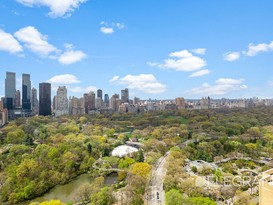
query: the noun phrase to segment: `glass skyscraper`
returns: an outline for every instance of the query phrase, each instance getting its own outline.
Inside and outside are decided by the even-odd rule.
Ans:
[[[13,72],[6,72],[5,87],[5,107],[9,110],[10,110],[14,109],[15,105],[15,101],[16,85],[16,74]]]
[[[39,86],[39,115],[48,116],[46,115],[51,115],[51,84],[49,83],[40,83]]]
[[[30,75],[28,74],[22,74],[22,108],[25,110],[31,110],[31,86]]]

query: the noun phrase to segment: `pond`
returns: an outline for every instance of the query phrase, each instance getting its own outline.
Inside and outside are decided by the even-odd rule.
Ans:
[[[76,197],[78,188],[82,186],[83,184],[92,182],[94,178],[93,178],[88,174],[82,174],[70,182],[64,185],[58,185],[42,196],[32,200],[29,202],[20,203],[20,205],[27,205],[31,203],[32,202],[38,202],[47,201],[55,199],[57,199],[65,203],[75,202]],[[118,176],[117,173],[111,173],[105,177],[105,184],[107,185],[111,185],[118,181],[117,180]]]

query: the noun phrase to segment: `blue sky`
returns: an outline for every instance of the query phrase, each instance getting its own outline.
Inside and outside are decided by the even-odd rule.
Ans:
[[[137,96],[143,99],[151,98],[161,99],[174,98],[179,96],[189,98],[200,98],[208,95],[214,98],[220,98],[224,97],[235,98],[250,97],[273,98],[273,0],[231,0],[227,1],[211,0],[114,0],[6,0],[2,0],[0,4],[0,96],[4,96],[4,80],[6,71],[17,72],[18,84],[17,88],[20,89],[20,80],[22,72],[31,74],[33,86],[37,88],[39,82],[47,81],[52,83],[54,89],[59,85],[66,85],[69,91],[69,95],[80,96],[85,92],[99,88],[109,94],[119,93],[122,88],[129,87],[131,97]]]

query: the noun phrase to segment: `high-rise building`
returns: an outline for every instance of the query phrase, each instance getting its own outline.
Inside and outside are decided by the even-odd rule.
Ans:
[[[15,105],[15,101],[16,85],[16,74],[13,72],[6,72],[5,87],[5,102],[4,104],[6,109],[10,110],[14,109]]]
[[[4,108],[4,104],[2,100],[0,100],[0,110],[1,112]]]
[[[185,99],[181,97],[182,98],[176,98],[175,101],[176,104],[178,109],[185,109],[186,105],[185,103]]]
[[[17,89],[15,96],[15,107],[17,108],[21,107],[21,92],[18,90]]]
[[[67,89],[65,86],[60,86],[57,91],[57,95],[55,97],[55,114],[56,116],[67,115],[69,113],[68,106]]]
[[[0,110],[0,126],[1,126],[5,125],[8,121],[8,110],[7,109],[4,109]]]
[[[31,86],[30,75],[28,74],[22,74],[22,108],[25,110],[31,110]]]
[[[32,109],[33,113],[38,114],[39,110],[39,104],[37,92],[37,88],[36,90],[33,86],[32,90],[32,94],[31,101]]]
[[[106,94],[104,96],[104,105],[107,107],[109,107],[109,96],[110,95]]]
[[[48,116],[46,115],[51,115],[51,84],[49,83],[40,83],[39,86],[39,115]]]
[[[97,98],[99,98],[104,99],[102,97],[103,93],[101,89],[98,89],[97,92]]]
[[[120,102],[119,95],[117,94],[115,94],[111,97],[110,102],[110,108],[112,108],[114,112],[117,112],[119,108]]]
[[[72,115],[81,115],[85,114],[85,105],[84,98],[80,98],[72,97],[72,100],[71,98],[69,104],[70,104],[69,108],[71,116]]]
[[[123,89],[125,90],[121,90],[121,101],[122,103],[126,102],[129,103],[129,92],[128,88]]]
[[[137,105],[138,104],[140,103],[140,98],[134,97],[133,104]]]
[[[85,113],[90,113],[88,112],[95,109],[95,94],[92,90],[91,92],[84,94],[84,101]]]
[[[102,98],[98,97],[97,99],[96,97],[95,107],[96,109],[100,109],[102,107],[103,103]]]

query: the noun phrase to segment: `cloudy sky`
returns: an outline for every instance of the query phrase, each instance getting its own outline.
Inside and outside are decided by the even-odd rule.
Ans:
[[[17,89],[20,89],[21,73],[30,73],[33,86],[38,87],[39,82],[51,82],[55,90],[58,85],[67,85],[70,95],[79,96],[86,92],[100,88],[109,95],[119,93],[122,88],[129,87],[131,97],[137,96],[143,99],[151,98],[161,99],[174,98],[180,96],[188,98],[199,98],[203,96],[210,96],[214,98],[227,97],[231,98],[252,97],[273,98],[273,0],[256,1],[252,0],[140,0],[31,0],[1,0],[0,5],[0,96],[4,96],[4,87],[5,71],[12,71],[17,73]]]

